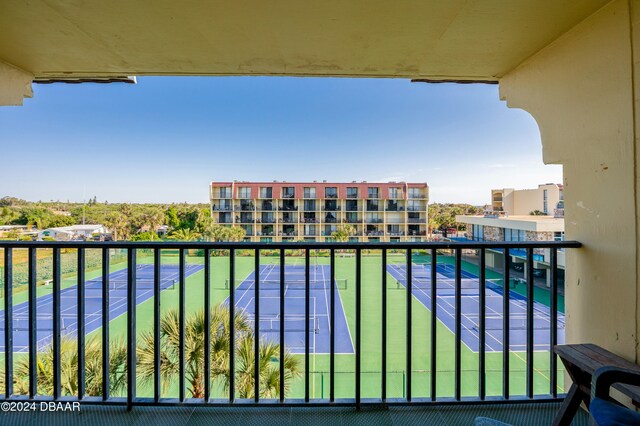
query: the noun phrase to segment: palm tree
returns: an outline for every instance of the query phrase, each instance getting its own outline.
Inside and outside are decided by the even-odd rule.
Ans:
[[[236,355],[236,394],[241,398],[255,398],[255,370],[254,366],[255,354],[254,349],[255,335],[251,330],[239,343]],[[280,391],[279,364],[271,360],[279,358],[280,345],[261,339],[259,347],[260,398],[278,398]],[[302,373],[300,369],[299,361],[289,353],[285,353],[284,365],[285,371],[285,383],[289,383],[294,379],[300,377]],[[225,391],[229,388],[228,379],[225,383]],[[289,389],[287,385],[285,392]]]
[[[60,355],[61,395],[66,396],[73,396],[78,394],[78,363],[77,340],[63,337],[60,344]],[[102,343],[98,338],[92,337],[85,342],[85,391],[87,396],[102,396]],[[110,343],[109,379],[110,383],[110,392],[114,394],[126,389],[127,354],[126,345],[120,340],[115,340]],[[37,358],[37,386],[39,395],[53,395],[53,365],[54,353],[52,344],[39,351]],[[14,389],[17,394],[29,394],[29,361],[27,357],[20,357],[16,362],[14,373]],[[4,388],[5,373],[0,372],[0,385]]]
[[[336,241],[341,242],[347,242],[351,236],[355,235],[357,231],[354,225],[347,224],[347,225],[340,225],[336,231],[332,232],[331,237],[335,238]]]
[[[238,242],[243,240],[246,234],[246,230],[244,228],[237,226],[232,226],[226,229],[228,229],[228,239],[229,241]]]
[[[193,241],[199,238],[200,234],[191,229],[187,228],[174,230],[168,238],[173,240],[184,241]]]
[[[156,228],[164,223],[164,213],[158,209],[154,208],[143,214],[141,220],[143,224],[149,226],[149,230],[151,235],[151,240],[155,239],[156,233]]]
[[[185,324],[185,379],[188,385],[188,390],[194,398],[203,398],[205,378],[204,373],[204,343],[205,321],[204,310],[200,310],[187,318]],[[210,339],[210,355],[211,379],[221,381],[225,390],[229,390],[229,363],[230,331],[229,308],[224,305],[219,305],[211,310]],[[237,356],[236,389],[240,397],[246,397],[253,394],[253,346],[254,338],[249,323],[244,315],[237,311],[234,319],[236,336],[235,349]],[[172,308],[161,317],[161,337],[160,346],[161,362],[160,375],[164,391],[179,375],[179,316]],[[261,380],[261,395],[267,399],[279,393],[279,370],[271,360],[279,354],[279,345],[261,341],[260,350]],[[155,372],[154,343],[154,335],[152,330],[144,333],[137,351],[137,370],[142,381],[150,384],[153,380]],[[297,360],[288,353],[285,359],[285,379],[290,380],[301,375]]]
[[[105,219],[105,224],[108,229],[112,230],[113,234],[113,240],[117,242],[119,234],[123,231],[127,224],[124,215],[119,212],[115,211],[108,214]]]

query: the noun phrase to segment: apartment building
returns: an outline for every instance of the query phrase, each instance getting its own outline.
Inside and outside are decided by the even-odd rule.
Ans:
[[[495,212],[502,212],[507,215],[528,215],[535,210],[544,213],[544,215],[562,217],[564,212],[564,208],[563,185],[550,183],[538,185],[538,188],[530,189],[516,190],[512,188],[497,189],[491,190],[491,210]]]
[[[355,226],[356,232],[351,241],[374,242],[427,241],[428,187],[426,183],[391,182],[383,183],[353,182],[349,183],[313,182],[234,182],[212,182],[210,186],[211,216],[220,224],[241,226],[246,230],[246,241],[276,242],[283,241],[332,241],[331,235],[340,225],[349,224]]]

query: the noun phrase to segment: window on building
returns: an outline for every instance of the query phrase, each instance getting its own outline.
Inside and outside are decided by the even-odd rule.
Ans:
[[[407,211],[418,211],[422,210],[421,203],[420,201],[414,200],[411,200],[407,201]]]
[[[507,241],[526,241],[526,231],[524,230],[519,230],[515,229],[505,228],[504,231],[504,240]]]
[[[282,190],[282,197],[285,198],[294,198],[295,196],[295,188],[293,187],[283,187]]]
[[[325,200],[325,204],[324,207],[326,211],[334,211],[338,210],[337,200]]]
[[[247,199],[251,198],[251,188],[249,187],[239,187],[238,190],[238,198],[243,199]]]
[[[304,210],[307,211],[315,211],[316,209],[316,201],[314,200],[305,200],[304,203]]]
[[[220,198],[232,198],[231,195],[231,188],[229,187],[221,187],[220,190]]]
[[[325,235],[326,236],[331,236],[332,233],[338,230],[336,225],[325,225],[325,231],[324,229]]]
[[[376,199],[379,198],[379,188],[377,187],[369,187],[368,190],[368,198]]]
[[[358,188],[356,187],[347,187],[347,198],[357,198],[358,196]]]
[[[325,190],[325,198],[337,198],[337,187],[326,187]]]
[[[548,194],[547,195],[548,190],[544,188],[543,193],[543,212],[546,214],[548,214],[548,204],[547,200]]]
[[[316,234],[316,226],[314,225],[305,225],[304,228],[304,235],[307,236],[315,236]]]
[[[345,205],[346,211],[358,211],[358,204],[357,200],[347,200]]]
[[[357,212],[347,212],[346,215],[346,221],[349,223],[355,223],[359,222]]]
[[[312,198],[316,198],[316,188],[314,187],[305,187],[304,190],[304,198],[310,199]]]
[[[261,187],[260,190],[260,197],[265,199],[269,199],[272,198],[272,187]]]
[[[472,237],[474,241],[484,241],[484,226],[475,224],[473,225],[472,226]]]
[[[409,188],[408,191],[408,197],[411,198],[422,198],[420,188]]]
[[[399,198],[398,196],[399,192],[399,188],[394,187],[390,187],[392,188],[389,188],[389,198],[391,199],[395,199]]]

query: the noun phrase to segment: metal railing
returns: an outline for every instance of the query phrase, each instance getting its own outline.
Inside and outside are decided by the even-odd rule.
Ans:
[[[534,402],[558,400],[558,368],[555,354],[549,350],[549,392],[535,392],[534,381],[534,250],[547,248],[550,252],[550,293],[548,347],[552,348],[558,341],[558,249],[579,248],[582,244],[572,241],[526,242],[333,243],[299,242],[293,243],[101,242],[0,242],[3,264],[4,393],[0,397],[4,401],[82,401],[86,403],[127,406],[193,404],[216,406],[281,405],[343,405],[347,406],[450,403],[527,401]],[[234,350],[228,353],[228,395],[225,399],[214,398],[211,380],[204,380],[201,397],[187,396],[185,362],[187,297],[187,253],[197,251],[204,273],[201,281],[204,307],[203,354],[203,375],[208,379],[212,374],[211,332],[212,284],[218,273],[227,276],[230,283],[236,283],[238,252],[248,252],[255,258],[251,270],[253,283],[242,292],[254,300],[255,318],[260,320],[261,251],[279,251],[275,265],[279,266],[274,286],[267,289],[279,292],[277,327],[279,353],[270,360],[279,366],[279,384],[275,400],[260,397],[261,377],[260,339],[253,340],[253,395],[248,399],[238,399],[235,378],[239,361]],[[329,398],[311,398],[311,342],[314,330],[311,323],[312,250],[328,254],[328,281],[336,284],[336,252],[350,252],[355,279],[353,319],[353,398],[341,399],[336,396],[337,346],[338,286],[331,284],[323,292],[330,302],[327,314]],[[110,342],[111,280],[110,250],[121,249],[126,263],[121,286],[115,288],[124,294],[116,303],[126,307],[126,367],[120,372],[111,371],[109,345],[104,343],[101,358],[101,396],[87,396],[86,356],[88,327],[87,296],[89,281],[86,275],[88,250],[98,251],[102,275],[92,280],[99,290],[101,314],[98,318],[101,342]],[[417,398],[413,393],[415,351],[427,351],[431,372],[436,372],[442,355],[438,350],[438,323],[443,319],[443,305],[438,304],[438,260],[445,250],[453,253],[453,259],[450,295],[454,319],[453,396],[438,396],[438,374],[429,374],[427,381],[430,396]],[[286,398],[292,384],[286,378],[285,293],[288,285],[285,270],[286,249],[303,252],[300,283],[304,328],[302,360],[305,365],[300,379],[304,382],[303,399]],[[160,296],[163,290],[161,277],[162,251],[177,251],[176,277],[177,301],[177,398],[162,398],[161,319]],[[477,392],[472,396],[462,395],[463,293],[462,257],[470,251],[478,255],[478,298],[465,299],[465,304],[478,303],[478,336]],[[521,397],[510,394],[510,329],[513,319],[510,314],[510,298],[517,296],[510,289],[510,250],[526,250],[528,271],[524,296],[520,295],[525,333],[524,363],[525,393]],[[68,282],[63,285],[61,252],[77,252],[74,302],[77,307],[76,347],[77,387],[74,395],[63,395],[61,351],[63,316],[61,295],[69,299]],[[153,341],[151,397],[141,397],[137,391],[138,350],[141,343],[138,337],[138,252],[144,249],[153,270],[149,291],[153,292],[152,322],[143,324]],[[42,249],[51,250],[51,311],[52,395],[41,395],[38,388],[39,326],[39,312],[43,307],[37,291],[38,253]],[[501,379],[502,393],[498,396],[487,396],[487,290],[502,287],[503,329]],[[363,323],[372,317],[380,320],[380,392],[377,398],[363,398]],[[389,398],[388,359],[389,332],[405,334],[406,369],[403,375],[403,398]],[[363,285],[372,286],[363,282],[363,256],[375,250],[381,258],[379,267],[381,310],[362,307]],[[26,312],[20,307],[25,323],[16,329],[17,305],[14,301],[14,255],[17,250],[26,251],[26,285],[28,292]],[[387,310],[396,297],[390,298],[390,275],[396,279],[406,305],[404,329],[390,331]],[[414,345],[412,337],[415,331],[412,302],[419,292],[428,295],[429,340],[425,335]],[[28,367],[27,389],[21,396],[14,392],[15,375],[25,373],[15,369],[15,345],[18,338],[26,340],[25,362]],[[497,249],[503,250],[502,268],[503,284],[489,283],[486,256]],[[414,254],[428,255],[423,278],[428,285],[422,289],[416,287]],[[112,395],[110,385],[114,373],[123,374],[126,384],[125,396]],[[229,318],[236,318],[236,289],[227,287]],[[235,349],[241,330],[228,320],[229,346]],[[222,251],[229,259],[224,268],[212,267],[212,255],[220,256]],[[257,319],[252,325],[255,336],[260,336],[262,324]],[[404,269],[404,279],[390,273],[391,265],[395,271]],[[402,260],[389,260],[400,250],[404,251]],[[402,279],[413,285],[399,286]],[[18,330],[27,331],[17,337]],[[367,352],[376,351],[367,345]]]
[[[414,224],[422,224],[426,223],[426,219],[424,218],[408,218],[407,221],[407,223]]]

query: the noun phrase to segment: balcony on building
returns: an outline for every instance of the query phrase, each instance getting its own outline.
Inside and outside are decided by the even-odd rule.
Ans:
[[[380,209],[380,205],[378,201],[379,200],[366,200],[366,210],[369,211],[379,211]]]
[[[279,208],[280,211],[296,211],[298,210],[298,206],[295,201],[296,200],[282,200],[280,205]]]
[[[405,210],[404,203],[405,202],[401,201],[395,199],[391,199],[387,201],[385,210],[390,212],[403,211]]]
[[[338,204],[337,200],[325,200],[324,202],[323,211],[337,211],[341,210],[341,206]]]
[[[346,200],[345,203],[345,211],[350,212],[348,211],[355,212],[359,211],[361,210],[360,206],[360,202],[357,200]]]

